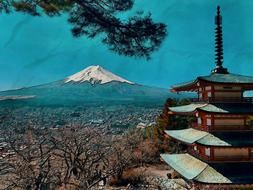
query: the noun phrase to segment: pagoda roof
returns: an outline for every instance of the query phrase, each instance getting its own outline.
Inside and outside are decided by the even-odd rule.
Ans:
[[[177,130],[169,130],[165,131],[165,133],[174,138],[188,144],[197,143],[205,145],[216,146],[232,146],[232,145],[213,135],[207,132],[198,130],[191,128],[187,129]]]
[[[216,163],[208,164],[188,154],[162,154],[161,157],[164,161],[174,169],[182,176],[187,179],[203,183],[219,184],[217,183],[226,184],[253,184],[253,163],[249,162],[240,163],[236,162],[224,163]]]
[[[174,138],[183,142],[190,144],[194,143],[204,137],[208,135],[208,133],[204,131],[196,130],[192,128],[187,128],[189,129],[173,130],[165,130],[165,133]]]
[[[229,179],[224,176],[213,168],[204,162],[188,154],[162,154],[161,156],[163,160],[185,178],[189,180],[200,181],[198,182],[209,183],[232,183]]]
[[[191,103],[191,104],[180,106],[173,107],[169,107],[169,109],[171,112],[178,113],[190,113],[194,112],[199,108],[203,107],[207,105],[207,103]]]
[[[235,184],[252,184],[253,182],[253,163],[251,162],[230,162],[228,163],[212,163],[208,165],[212,167],[217,171],[226,177]]]
[[[221,141],[228,144],[228,146],[239,147],[253,147],[253,132],[251,131],[242,131],[238,132],[234,131],[233,132],[229,131],[230,132],[214,132],[207,136],[199,140],[198,143],[208,145],[212,145],[216,142],[221,142]],[[222,146],[222,144],[219,145]]]
[[[198,130],[191,128],[187,129],[177,130],[166,130],[165,133],[172,137],[185,143],[190,144],[195,143],[207,146],[211,146],[242,147],[252,147],[253,145],[253,132],[246,131],[244,132],[217,132],[209,133],[205,131]]]
[[[172,91],[178,92],[179,91],[185,91],[194,90],[198,88],[197,85],[197,83],[202,81],[204,82],[213,83],[224,84],[249,85],[253,85],[253,76],[246,76],[237,74],[227,73],[229,74],[213,73],[212,74],[205,76],[200,76],[195,79],[184,83],[180,83],[172,86]]]
[[[224,114],[237,114],[235,113],[242,114],[252,114],[253,112],[253,104],[249,103],[250,104],[231,103],[211,103],[213,104],[207,103],[193,103],[191,104],[182,106],[170,107],[169,108],[170,111],[174,113],[185,114],[193,113],[199,111],[215,113]]]

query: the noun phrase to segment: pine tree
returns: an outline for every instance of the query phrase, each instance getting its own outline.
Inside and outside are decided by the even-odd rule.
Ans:
[[[187,99],[183,99],[179,101],[174,99],[168,98],[164,105],[163,112],[159,115],[156,121],[156,125],[152,128],[153,133],[150,136],[150,138],[153,138],[157,143],[161,152],[170,151],[174,151],[179,152],[182,148],[179,144],[173,141],[173,139],[168,139],[166,133],[165,135],[165,130],[171,130],[182,129],[188,127],[189,122],[193,119],[189,116],[180,116],[170,113],[169,107],[184,105],[188,104],[191,102]]]
[[[135,0],[39,0],[41,1],[33,0],[26,1],[24,0],[0,0],[0,12],[10,13],[14,11],[26,13],[35,16],[39,16],[45,14],[49,16],[58,16],[64,13],[69,13],[69,17],[68,21],[73,25],[72,32],[73,36],[79,37],[84,35],[92,39],[99,36],[102,42],[107,45],[109,49],[121,55],[150,58],[150,54],[159,48],[166,35],[166,25],[162,23],[155,23],[152,19],[150,14],[144,15],[141,11],[124,21],[118,16],[120,12],[124,12],[130,10],[133,6]]]

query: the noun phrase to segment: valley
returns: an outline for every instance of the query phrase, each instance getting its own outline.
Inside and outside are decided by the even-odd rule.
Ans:
[[[161,106],[151,106],[121,105],[116,105],[106,106],[100,105],[94,106],[89,106],[85,106],[65,107],[55,107],[49,106],[45,107],[33,107],[29,106],[15,107],[0,107],[0,128],[3,130],[13,128],[21,130],[21,129],[26,130],[24,129],[28,127],[45,129],[54,128],[59,128],[67,126],[99,127],[108,129],[114,134],[123,132],[127,129],[135,127],[140,123],[147,125],[154,122],[156,118],[160,113],[162,108]]]

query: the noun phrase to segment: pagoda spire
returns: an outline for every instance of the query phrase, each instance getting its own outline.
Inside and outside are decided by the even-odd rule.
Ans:
[[[228,74],[229,73],[227,69],[222,66],[223,62],[223,47],[222,30],[222,18],[220,14],[220,6],[217,6],[217,13],[215,17],[215,26],[216,24],[215,33],[215,52],[216,52],[215,56],[216,66],[214,70],[212,70],[212,73]]]

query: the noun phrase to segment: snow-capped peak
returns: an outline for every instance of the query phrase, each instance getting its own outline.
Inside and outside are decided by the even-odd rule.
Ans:
[[[82,83],[83,82],[89,82],[93,84],[98,84],[96,83],[103,84],[108,83],[114,81],[122,82],[124,83],[135,84],[122,78],[102,68],[102,67],[98,65],[96,66],[90,66],[83,70],[75,74],[70,76],[65,79],[65,83],[74,82]]]

